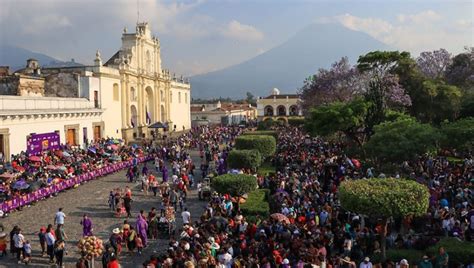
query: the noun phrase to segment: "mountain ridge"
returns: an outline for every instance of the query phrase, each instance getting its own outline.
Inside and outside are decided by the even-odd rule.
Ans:
[[[9,66],[11,71],[13,72],[22,68],[26,67],[26,61],[31,58],[38,60],[40,66],[47,67],[54,67],[75,66],[79,66],[83,65],[74,61],[62,61],[55,58],[39,52],[35,52],[21,47],[5,44],[0,43],[0,66]]]
[[[276,87],[284,92],[293,93],[302,86],[305,78],[314,73],[320,68],[326,68],[345,55],[354,63],[359,55],[375,50],[390,49],[387,45],[362,32],[351,30],[340,25],[332,24],[311,24],[296,33],[286,41],[265,52],[243,62],[223,69],[191,77],[192,95],[196,98],[206,98],[220,96],[239,98],[243,97],[248,90],[258,96],[265,96],[271,88]]]

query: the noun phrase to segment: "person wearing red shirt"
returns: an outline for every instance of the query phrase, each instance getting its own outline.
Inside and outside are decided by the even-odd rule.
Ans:
[[[112,256],[108,264],[107,263],[107,268],[119,268],[120,266],[118,261],[116,257],[114,256]]]

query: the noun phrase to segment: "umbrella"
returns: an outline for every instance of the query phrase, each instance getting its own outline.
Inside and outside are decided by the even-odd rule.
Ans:
[[[138,145],[136,144],[132,144],[132,148],[136,149],[137,147],[138,149]]]
[[[164,129],[168,127],[168,125],[166,123],[156,122],[152,124],[147,127],[150,128],[157,129],[162,128]]]
[[[360,161],[356,159],[353,159],[351,160],[354,166],[358,169],[362,166],[361,165]]]
[[[47,165],[45,168],[47,169],[54,170],[58,169],[58,167],[54,165]]]
[[[28,184],[23,180],[19,180],[15,182],[11,188],[13,189],[20,190],[24,190],[29,188],[31,186]]]
[[[118,150],[118,146],[114,144],[110,146],[112,150]]]
[[[8,180],[13,178],[17,175],[10,173],[4,173],[0,175],[0,178],[4,180]]]
[[[70,155],[68,152],[64,152],[61,154],[65,157],[71,157],[71,153]]]
[[[118,139],[114,139],[113,142],[115,144],[120,144],[121,141]]]
[[[284,222],[288,224],[290,224],[290,222],[288,218],[284,215],[280,213],[275,213],[270,215],[271,217],[272,218],[280,222]]]
[[[94,147],[90,147],[89,146],[88,151],[91,152],[95,154],[96,153],[96,149]]]
[[[35,162],[41,162],[41,158],[38,156],[30,156],[29,159],[30,161]]]

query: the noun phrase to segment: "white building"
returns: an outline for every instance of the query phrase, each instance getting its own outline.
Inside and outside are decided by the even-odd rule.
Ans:
[[[103,137],[123,138],[127,141],[151,137],[151,131],[148,126],[156,122],[167,123],[171,131],[179,131],[191,128],[190,102],[191,94],[189,81],[171,74],[168,70],[162,69],[159,39],[153,36],[147,23],[138,23],[134,33],[129,33],[124,28],[121,48],[104,65],[98,50],[93,66],[83,66],[48,68],[41,69],[37,61],[33,59],[28,60],[27,67],[12,74],[8,74],[8,69],[3,67],[0,71],[0,150],[6,157],[26,149],[26,138],[32,133],[41,133],[58,132],[62,143],[81,146],[88,141]]]
[[[256,107],[253,107],[249,104],[222,103],[219,101],[216,103],[192,104],[191,109],[191,117],[193,122],[198,122],[203,120],[207,120],[209,124],[214,125],[238,125],[244,122],[248,122],[256,119]]]
[[[277,120],[285,122],[288,122],[288,119],[293,118],[302,118],[302,110],[300,105],[301,101],[299,95],[295,94],[280,94],[280,90],[274,87],[271,91],[269,96],[263,97],[257,99],[257,107],[258,121],[273,120]]]

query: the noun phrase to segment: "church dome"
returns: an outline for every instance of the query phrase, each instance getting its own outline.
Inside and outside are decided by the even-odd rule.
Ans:
[[[280,94],[280,90],[276,88],[273,88],[271,91],[271,95],[279,95]]]

